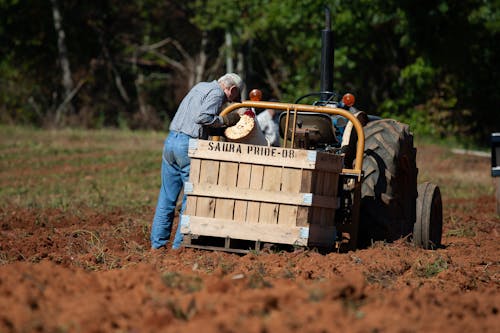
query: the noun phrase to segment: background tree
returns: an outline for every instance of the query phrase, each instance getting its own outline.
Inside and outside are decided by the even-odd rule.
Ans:
[[[499,62],[500,0],[426,0],[422,1],[370,0],[255,0],[242,2],[197,0],[175,1],[132,0],[125,3],[115,0],[92,2],[68,0],[59,3],[73,82],[78,82],[78,90],[72,100],[75,111],[67,120],[67,126],[101,127],[106,126],[166,129],[183,95],[196,81],[216,79],[233,61],[235,70],[244,76],[248,88],[261,87],[265,98],[275,97],[292,103],[299,95],[320,89],[320,32],[324,26],[324,4],[331,8],[335,43],[334,89],[341,93],[349,91],[356,95],[358,107],[372,113],[408,121],[416,132],[437,137],[453,136],[485,143],[491,131],[499,130],[500,114],[495,108],[500,104]],[[0,60],[0,122],[42,125],[54,123],[54,115],[65,94],[59,75],[58,51],[51,2],[27,0],[0,0],[0,44],[3,50]]]
[[[62,19],[57,2],[56,0],[51,0],[54,25],[54,29],[57,35],[57,41],[59,60],[62,72],[62,86],[64,90],[63,101],[57,108],[55,114],[55,122],[56,124],[60,123],[63,113],[67,113],[73,111],[71,100],[74,94],[73,89],[74,88],[67,51],[65,39],[65,33],[61,23]]]

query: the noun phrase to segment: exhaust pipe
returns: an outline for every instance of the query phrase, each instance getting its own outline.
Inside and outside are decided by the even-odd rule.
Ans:
[[[333,92],[333,79],[334,57],[333,33],[331,30],[331,20],[330,9],[325,5],[325,29],[323,30],[321,35],[322,39],[321,66],[320,70],[321,78],[320,88],[321,96],[321,100],[325,101],[329,99],[330,95],[329,93]]]

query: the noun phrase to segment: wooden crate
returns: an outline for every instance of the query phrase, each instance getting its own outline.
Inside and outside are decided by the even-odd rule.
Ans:
[[[191,161],[190,180],[185,185],[184,191],[187,195],[187,207],[181,219],[181,232],[189,238],[200,236],[205,236],[304,246],[332,247],[335,240],[334,214],[339,205],[337,194],[339,176],[344,161],[341,156],[313,151],[285,148],[250,145],[238,143],[198,140],[192,139],[190,143],[189,154]]]

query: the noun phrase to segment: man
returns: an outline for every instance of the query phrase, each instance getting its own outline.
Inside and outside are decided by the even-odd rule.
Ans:
[[[276,109],[266,109],[257,115],[256,119],[270,146],[280,146],[279,130],[279,126],[278,122],[279,114]],[[273,101],[278,101],[276,100],[270,100]]]
[[[223,117],[219,116],[222,106],[227,101],[231,102],[240,101],[240,96],[243,83],[240,77],[233,73],[227,73],[216,81],[199,83],[194,86],[182,101],[169,127],[169,133],[165,141],[163,150],[161,172],[161,185],[150,237],[152,249],[158,249],[166,246],[170,238],[177,199],[184,183],[189,180],[190,162],[188,155],[189,138],[195,138],[208,139],[208,129],[235,125],[240,119],[238,112],[233,112]],[[183,237],[178,226],[172,246],[173,249],[178,249],[181,245]],[[182,201],[181,215],[186,205],[186,194]]]

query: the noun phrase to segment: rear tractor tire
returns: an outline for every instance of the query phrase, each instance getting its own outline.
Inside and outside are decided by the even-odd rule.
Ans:
[[[383,119],[370,122],[364,127],[365,139],[365,145],[363,165],[364,174],[361,189],[360,217],[358,247],[362,248],[370,246],[374,241],[383,241],[392,242],[402,237],[411,236],[416,216],[417,182],[416,151],[413,144],[413,135],[410,131],[408,125],[389,119]]]
[[[435,249],[441,247],[442,227],[442,202],[439,186],[428,182],[426,182],[418,185],[418,196],[416,206],[416,221],[414,225],[413,236],[413,243],[417,246],[426,249]]]

